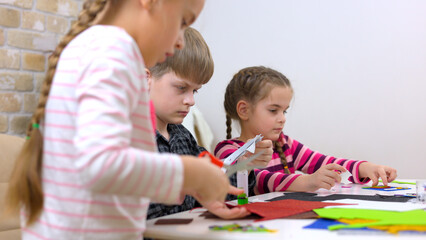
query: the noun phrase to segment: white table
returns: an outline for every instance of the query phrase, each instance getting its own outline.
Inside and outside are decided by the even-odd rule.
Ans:
[[[311,239],[320,240],[325,239],[329,240],[334,239],[352,239],[357,240],[372,239],[376,240],[387,239],[426,239],[426,234],[411,234],[405,233],[397,235],[393,235],[382,232],[378,233],[369,231],[357,230],[344,230],[334,231],[315,229],[303,229],[303,227],[315,221],[314,219],[280,219],[257,222],[253,220],[235,220],[207,219],[198,216],[207,210],[203,209],[195,209],[195,210],[178,213],[147,221],[147,228],[144,237],[159,239],[227,239],[231,240],[242,239]],[[389,192],[363,189],[366,185],[352,184],[352,188],[340,188],[340,186],[336,186],[331,190],[321,189],[315,192],[320,196],[324,196],[332,194],[342,194],[373,195],[377,194],[386,195],[412,193],[416,192],[415,185],[403,184],[391,184],[391,186],[398,186],[412,188],[409,190],[402,190]],[[277,233],[247,233],[239,232],[217,231],[208,230],[210,225],[226,225],[236,223],[243,225],[250,224],[257,226],[262,225],[269,229],[278,229]],[[166,219],[168,218],[190,218],[194,220],[189,224],[173,225],[153,225],[159,219]],[[282,196],[283,193],[275,192],[251,197],[250,200],[256,199],[261,200],[271,199],[278,196]],[[397,181],[415,182],[415,180],[403,179]]]

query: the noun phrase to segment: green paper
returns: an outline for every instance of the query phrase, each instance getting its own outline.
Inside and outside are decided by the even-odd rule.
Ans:
[[[352,224],[346,225],[340,224],[329,226],[329,230],[335,230],[345,228],[361,228],[371,226],[394,225],[426,225],[426,211],[422,210],[415,210],[402,212],[377,210],[361,209],[339,208],[323,208],[321,209],[314,209],[313,211],[319,215],[319,217],[333,219],[345,218],[346,219],[363,219],[378,220],[375,222]]]
[[[405,184],[416,185],[416,183],[411,182],[397,181],[392,181],[391,183]],[[384,182],[381,180],[379,180],[379,182]]]

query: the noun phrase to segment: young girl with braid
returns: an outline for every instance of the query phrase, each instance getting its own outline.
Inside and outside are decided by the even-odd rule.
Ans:
[[[293,94],[293,90],[289,81],[284,75],[272,69],[261,67],[249,67],[241,70],[235,74],[226,89],[224,104],[227,121],[227,140],[221,142],[216,146],[215,155],[221,159],[226,158],[247,141],[258,134],[262,134],[264,138],[272,140],[274,152],[266,168],[254,170],[254,177],[248,181],[255,182],[254,190],[256,194],[278,191],[314,191],[320,188],[330,189],[335,183],[341,180],[338,171],[342,172],[349,171],[353,176],[350,180],[356,183],[366,183],[371,179],[374,185],[378,184],[379,176],[385,185],[392,181],[396,178],[396,170],[390,167],[378,165],[364,161],[358,161],[327,156],[312,150],[282,132],[286,119],[285,114],[289,107]],[[239,121],[241,128],[240,137],[231,139],[231,118]],[[295,174],[296,169],[308,174]]]
[[[223,201],[227,193],[237,194],[243,192],[230,186],[227,178],[219,168],[210,163],[209,159],[157,153],[154,132],[155,126],[151,120],[145,67],[151,67],[184,47],[183,32],[198,16],[204,4],[204,0],[87,0],[77,20],[49,58],[49,67],[37,107],[27,133],[27,140],[17,161],[11,178],[8,193],[8,209],[21,211],[23,239],[141,239],[145,226],[146,214],[150,199],[165,203],[178,203],[186,193],[192,195],[213,213],[224,218],[234,218],[248,215],[247,210],[227,209]]]

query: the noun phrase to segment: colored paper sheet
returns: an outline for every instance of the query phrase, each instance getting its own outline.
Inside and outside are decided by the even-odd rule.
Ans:
[[[398,195],[400,196],[396,196],[378,195],[380,194],[372,195],[363,195],[341,194],[334,194],[326,196],[319,196],[315,193],[296,192],[292,193],[285,193],[285,195],[273,198],[267,201],[275,201],[287,199],[293,199],[307,201],[324,201],[328,200],[349,199],[355,199],[366,200],[386,202],[406,202],[413,197],[404,196]]]
[[[407,190],[411,188],[402,187],[398,187],[384,186],[383,186],[374,186],[370,187],[364,187],[362,188],[368,190],[385,191],[394,191]]]
[[[334,225],[329,227],[330,230],[333,230],[345,228],[358,228],[374,226],[401,225],[426,225],[426,211],[422,210],[417,210],[401,212],[376,210],[343,208],[323,208],[314,210],[321,218],[337,219],[341,218],[350,219],[366,219],[377,220],[376,222],[360,223],[346,225],[342,224]]]
[[[342,200],[324,201],[326,202],[337,203],[341,203],[352,204],[350,205],[346,205],[328,206],[325,208],[337,208],[368,209],[376,210],[391,211],[408,211],[426,208],[426,205],[407,202],[408,203],[390,202],[383,202],[371,201],[352,199],[340,199]]]
[[[335,225],[340,223],[339,222],[335,220],[331,219],[325,219],[321,218],[319,219],[318,219],[312,223],[303,227],[305,229],[323,229],[327,230],[329,226]]]
[[[325,219],[319,218],[321,219],[318,219],[312,223],[308,225],[303,227],[305,229],[319,229],[328,230],[328,227],[334,225],[339,224],[340,222],[335,220],[329,219]],[[361,228],[358,230],[362,230],[371,231],[371,229],[367,228]],[[373,230],[376,231],[378,230]]]
[[[271,202],[259,202],[242,205],[239,207],[244,207],[250,212],[258,215],[264,217],[255,221],[262,221],[269,220],[286,217],[306,212],[313,210],[313,209],[322,208],[326,206],[339,205],[344,205],[340,203],[332,203],[318,202],[306,201],[294,200],[291,199],[287,200],[283,200]]]
[[[426,233],[426,226],[424,225],[391,225],[389,226],[369,226],[369,228],[374,229],[386,231],[389,233],[393,234],[397,234],[401,231],[412,231]]]
[[[416,182],[412,182],[398,181],[393,181],[390,183],[404,184],[416,185]],[[379,182],[384,182],[381,180],[379,180]]]
[[[371,229],[386,231],[392,234],[396,234],[401,231],[409,231],[422,232],[426,232],[426,225],[389,225],[385,226],[369,226],[370,230]],[[347,224],[353,224],[370,222],[374,222],[377,220],[359,219],[338,219],[338,223],[339,222]],[[333,220],[327,219],[327,220],[331,221],[335,221]],[[333,224],[328,224],[331,225]]]

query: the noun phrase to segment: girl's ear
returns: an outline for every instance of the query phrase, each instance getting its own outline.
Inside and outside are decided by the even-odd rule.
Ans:
[[[237,112],[238,115],[241,120],[244,120],[242,121],[248,120],[250,111],[250,105],[247,101],[243,100],[240,100],[237,104],[236,108]]]

